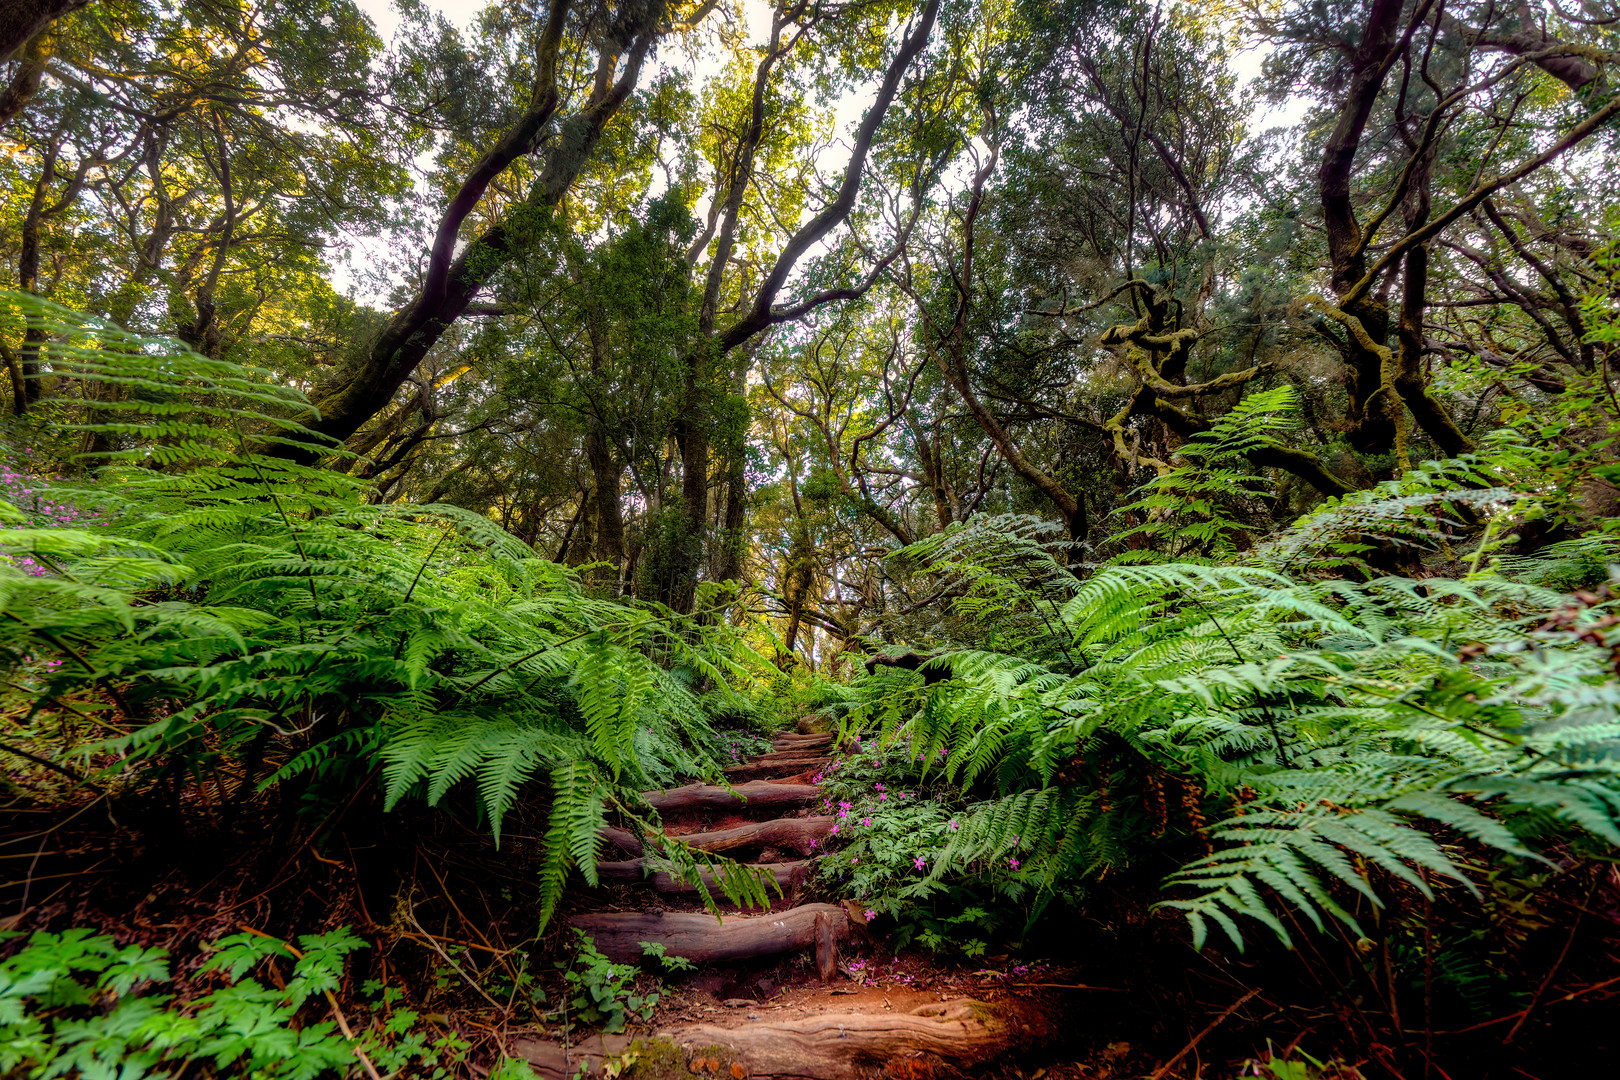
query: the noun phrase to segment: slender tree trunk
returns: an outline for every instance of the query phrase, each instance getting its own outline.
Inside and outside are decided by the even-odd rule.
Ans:
[[[750,126],[740,138],[726,195],[716,254],[707,274],[699,319],[699,340],[687,357],[687,405],[676,430],[683,461],[682,488],[683,517],[678,540],[667,553],[673,559],[666,600],[680,611],[690,611],[703,558],[708,508],[711,431],[715,374],[726,356],[776,324],[827,304],[863,295],[870,282],[858,289],[826,289],[783,313],[776,300],[801,258],[849,217],[857,201],[874,137],[900,89],[901,80],[930,38],[941,0],[925,0],[923,9],[889,63],[872,104],[855,133],[850,158],[835,197],[791,235],[762,280],[743,316],[724,329],[716,328],[721,283],[735,239],[737,216],[752,173],[753,156],[764,121],[768,76],[777,59],[791,47],[780,39],[785,22],[774,20],[772,42],[756,71]]]
[[[624,559],[624,528],[621,498],[622,467],[613,457],[599,419],[593,418],[585,440],[585,452],[593,477],[593,495],[597,525],[594,559],[608,564],[609,568],[605,573],[612,577],[617,589]]]
[[[926,437],[919,435],[916,440],[919,457],[924,462],[925,476],[933,500],[938,531],[943,531],[955,522],[955,514],[944,469],[944,457],[938,427]]]
[[[688,385],[687,410],[677,426],[676,437],[682,462],[679,520],[676,527],[664,589],[659,599],[679,612],[690,612],[693,606],[707,531],[710,453],[710,411],[706,406],[704,388],[694,375]]]
[[[50,188],[57,178],[56,167],[60,144],[54,138],[46,152],[39,177],[35,184],[31,200],[20,227],[18,265],[18,284],[21,291],[37,294],[40,256],[41,231],[46,212]],[[15,412],[21,416],[39,396],[40,352],[46,340],[46,334],[43,328],[31,322],[25,329],[20,351],[21,395],[15,402]]]
[[[1473,451],[1475,445],[1457,426],[1444,406],[1429,394],[1422,367],[1429,252],[1427,245],[1418,244],[1405,255],[1402,300],[1396,328],[1396,367],[1393,384],[1414,418],[1447,458]],[[1402,208],[1406,229],[1409,234],[1427,223],[1430,213],[1433,149],[1427,147],[1414,167]]]

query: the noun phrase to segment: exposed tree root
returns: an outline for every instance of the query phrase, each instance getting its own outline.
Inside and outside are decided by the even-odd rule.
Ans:
[[[733,852],[743,850],[757,850],[768,846],[793,850],[803,856],[811,855],[817,842],[828,835],[835,820],[827,815],[802,818],[784,818],[738,826],[733,828],[708,832],[686,834],[675,838],[693,847],[710,852]]]

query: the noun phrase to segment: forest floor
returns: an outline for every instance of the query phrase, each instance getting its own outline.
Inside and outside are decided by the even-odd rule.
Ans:
[[[766,915],[726,905],[723,925],[704,913],[697,896],[663,875],[571,892],[561,919],[596,934],[599,947],[615,960],[639,960],[643,941],[698,958],[696,969],[666,978],[658,1006],[636,1033],[568,1042],[536,1032],[518,1037],[512,1046],[548,1080],[600,1075],[657,1080],[695,1075],[816,1080],[940,1080],[954,1076],[1023,1080],[1180,1080],[1200,1077],[1283,1076],[1330,1080],[1490,1077],[1545,1079],[1587,1073],[1595,1048],[1557,1038],[1510,1046],[1521,1013],[1429,1036],[1432,1049],[1415,1061],[1377,1037],[1387,1018],[1371,1000],[1322,991],[1327,965],[1312,951],[1256,951],[1249,958],[1188,950],[1174,920],[1155,917],[1152,898],[1123,889],[1089,917],[1061,920],[1042,935],[1047,955],[1001,953],[965,963],[915,947],[898,953],[861,921],[862,907],[817,888],[813,867],[833,818],[822,817],[815,777],[828,759],[802,765],[804,742],[790,735],[773,752],[730,769],[767,803],[747,806],[696,785],[655,794],[668,833],[776,872],[784,891]],[[1605,1006],[1578,994],[1547,998],[1560,1021],[1552,1030],[1582,1030]],[[640,842],[623,831],[607,830],[629,857],[641,855]],[[830,738],[814,747],[819,755],[835,754]],[[793,762],[781,769],[762,768],[773,759]]]
[[[472,813],[383,808],[373,786],[318,814],[299,816],[272,800],[236,802],[229,784],[181,785],[120,803],[86,792],[79,803],[12,815],[1,848],[28,870],[0,881],[5,931],[84,926],[174,955],[182,1002],[216,987],[197,973],[211,941],[245,930],[287,937],[352,927],[370,946],[352,954],[338,1000],[354,1022],[382,1025],[408,1007],[431,1034],[463,1048],[447,1075],[484,1077],[503,1052],[518,1052],[549,1080],[595,1075],[652,1080],[693,1077],[936,1080],[958,1075],[1008,1080],[1183,1080],[1254,1075],[1252,1062],[1269,1054],[1344,1055],[1352,1064],[1286,1076],[1511,1080],[1587,1075],[1612,1049],[1612,959],[1620,949],[1620,876],[1609,871],[1568,899],[1594,915],[1572,927],[1546,926],[1535,979],[1544,990],[1519,1010],[1424,1030],[1380,1012],[1376,996],[1337,989],[1356,976],[1307,939],[1299,949],[1189,950],[1181,923],[1156,912],[1152,879],[1110,879],[1094,891],[1088,908],[1047,918],[1036,952],[951,961],[921,948],[902,949],[850,917],[856,907],[817,884],[813,864],[830,824],[810,768],[761,756],[731,768],[742,789],[770,794],[745,805],[700,785],[652,793],[668,832],[768,870],[784,885],[769,914],[729,910],[722,924],[666,875],[643,876],[638,839],[611,829],[599,888],[573,887],[540,942],[533,943],[536,853],[543,848],[544,804],[524,803],[511,813],[499,848]],[[623,1035],[597,1035],[577,1022],[569,1035],[553,1011],[570,996],[560,970],[578,962],[573,926],[585,925],[612,960],[643,962],[640,941],[690,946],[696,969],[660,976],[657,1006]],[[1434,1069],[1412,1048],[1432,1039]],[[545,997],[524,1003],[523,978]],[[370,986],[404,994],[395,1006]],[[1382,1033],[1405,1030],[1405,1046]]]
[[[729,771],[754,778],[742,789],[771,799],[745,803],[697,785],[650,796],[662,808],[667,832],[705,850],[722,849],[786,880],[783,893],[764,914],[726,905],[723,923],[705,914],[696,893],[663,876],[576,892],[569,900],[567,922],[593,933],[601,950],[614,960],[639,960],[642,944],[652,941],[699,964],[668,983],[643,1035],[594,1036],[574,1042],[536,1037],[518,1039],[516,1051],[549,1080],[585,1075],[783,1077],[843,1080],[869,1076],[924,1078],[957,1074],[1016,1077],[1061,1075],[1045,1051],[1058,1042],[1069,995],[1082,989],[1063,973],[1011,962],[998,968],[946,966],[914,953],[896,957],[865,925],[860,905],[815,903],[808,899],[818,843],[832,822],[812,812],[821,790],[811,781],[833,750],[832,736],[780,736],[773,750]],[[638,858],[642,845],[628,834],[609,829],[608,836]],[[1072,1076],[1108,1075],[1070,1066]]]

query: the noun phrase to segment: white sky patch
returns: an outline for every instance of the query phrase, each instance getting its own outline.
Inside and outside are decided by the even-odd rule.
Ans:
[[[1303,95],[1293,94],[1282,102],[1273,105],[1264,101],[1258,102],[1250,116],[1250,126],[1252,134],[1273,127],[1292,127],[1301,122],[1310,105],[1309,99]],[[1246,88],[1261,76],[1263,64],[1272,50],[1266,43],[1234,51],[1229,62],[1230,69],[1237,75],[1242,86]]]
[[[425,6],[430,10],[441,14],[463,31],[467,29],[479,12],[490,5],[484,0],[427,0]],[[400,21],[399,13],[391,0],[355,0],[357,8],[370,18],[385,43],[391,41]]]

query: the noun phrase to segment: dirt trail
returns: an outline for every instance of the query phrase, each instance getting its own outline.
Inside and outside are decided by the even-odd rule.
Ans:
[[[713,891],[726,915],[718,922],[704,911],[695,889],[660,873],[645,875],[641,842],[625,830],[604,829],[604,838],[625,852],[598,865],[603,888],[581,896],[569,923],[590,933],[601,951],[616,961],[640,961],[643,941],[663,944],[668,955],[690,958],[699,968],[666,992],[649,1034],[589,1037],[569,1045],[535,1039],[520,1041],[515,1049],[548,1080],[605,1075],[663,1080],[696,1076],[833,1080],[885,1077],[906,1080],[982,1075],[1011,1052],[1051,1042],[1057,1033],[1047,1011],[1028,998],[993,991],[963,997],[932,986],[868,982],[861,963],[841,964],[839,948],[866,931],[839,905],[805,902],[805,887],[833,819],[813,813],[823,797],[811,779],[835,749],[831,735],[781,735],[772,751],[726,771],[742,799],[721,788],[693,785],[648,795],[662,811],[667,835],[770,871],[782,890],[768,911],[740,911]]]

